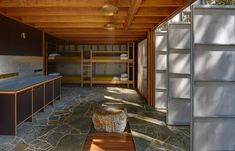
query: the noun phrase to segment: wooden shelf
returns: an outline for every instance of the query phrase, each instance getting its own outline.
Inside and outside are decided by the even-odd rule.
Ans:
[[[81,56],[57,56],[59,57],[55,57],[55,59],[50,59],[47,61],[52,62],[81,62],[82,58],[81,60]]]
[[[76,84],[80,84],[81,82],[81,76],[79,75],[64,75],[61,80],[62,83],[70,84],[74,84],[72,83]]]
[[[131,83],[134,86],[135,81],[134,76],[134,66],[135,68],[134,62],[135,64],[134,58],[135,54],[134,53],[134,43],[128,43],[128,48],[127,50],[117,51],[94,50],[68,51],[60,51],[60,53],[65,56],[58,56],[53,59],[48,60],[49,63],[71,63],[69,62],[77,63],[81,63],[78,67],[78,69],[80,65],[81,69],[81,75],[65,75],[62,79],[62,83],[75,84],[81,84],[83,87],[83,84],[91,84],[89,85],[96,84],[126,84],[128,88]],[[113,80],[113,77],[107,76],[104,78],[100,78],[96,76],[92,73],[96,63],[107,63],[126,64],[126,72],[129,76],[128,75],[129,79],[134,79],[130,81],[128,79],[127,81]],[[128,59],[121,59],[120,56],[122,54],[126,54],[127,58],[130,58]],[[89,77],[89,79],[84,79],[85,77]]]

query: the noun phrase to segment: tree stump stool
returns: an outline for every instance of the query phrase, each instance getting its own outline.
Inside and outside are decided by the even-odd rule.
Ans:
[[[105,106],[98,106],[100,107],[96,107],[93,114],[92,119],[95,129],[100,132],[113,132],[120,133],[124,132],[126,126],[127,120],[127,115],[128,117],[127,110],[124,108],[113,107]]]

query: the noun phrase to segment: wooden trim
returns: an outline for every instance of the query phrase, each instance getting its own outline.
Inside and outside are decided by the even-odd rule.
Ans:
[[[8,78],[16,76],[18,76],[20,74],[17,72],[13,73],[9,73],[5,74],[0,74],[0,79]]]

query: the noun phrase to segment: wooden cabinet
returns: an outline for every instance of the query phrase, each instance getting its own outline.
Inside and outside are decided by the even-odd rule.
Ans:
[[[43,84],[34,88],[33,89],[33,113],[34,113],[40,110],[44,107],[44,86]]]
[[[46,83],[45,84],[45,105],[47,105],[53,101],[54,100],[53,91],[53,81]]]
[[[29,78],[29,83],[26,88],[19,85],[23,82],[21,81],[28,81],[24,79],[19,79],[19,81],[13,80],[12,82],[8,81],[9,86],[7,84],[0,86],[0,135],[16,135],[16,127],[25,121],[31,122],[33,114],[39,111],[43,111],[44,107],[60,97],[60,90],[61,88],[60,83],[61,76],[56,77],[52,76],[45,76],[45,78],[39,77],[40,80],[36,80],[36,82],[30,82],[34,80]],[[15,89],[11,88],[15,85]]]
[[[54,81],[54,99],[56,99],[60,97],[61,85],[61,81],[62,80],[58,79]]]
[[[16,108],[15,99],[15,94],[1,94],[0,97],[0,134],[5,135],[14,135],[16,130],[15,126],[16,124],[16,116],[15,106]]]
[[[17,104],[17,125],[19,124],[28,118],[32,115],[32,89],[31,89],[18,93],[16,97],[17,101],[16,100]]]

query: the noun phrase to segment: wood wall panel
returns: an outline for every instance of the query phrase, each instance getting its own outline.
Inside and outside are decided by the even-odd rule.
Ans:
[[[2,15],[0,15],[0,55],[12,55],[31,56],[41,56],[42,54],[42,32],[36,29],[16,21],[8,18]],[[21,33],[24,33],[22,32],[26,33],[26,39],[22,39],[21,37]]]

